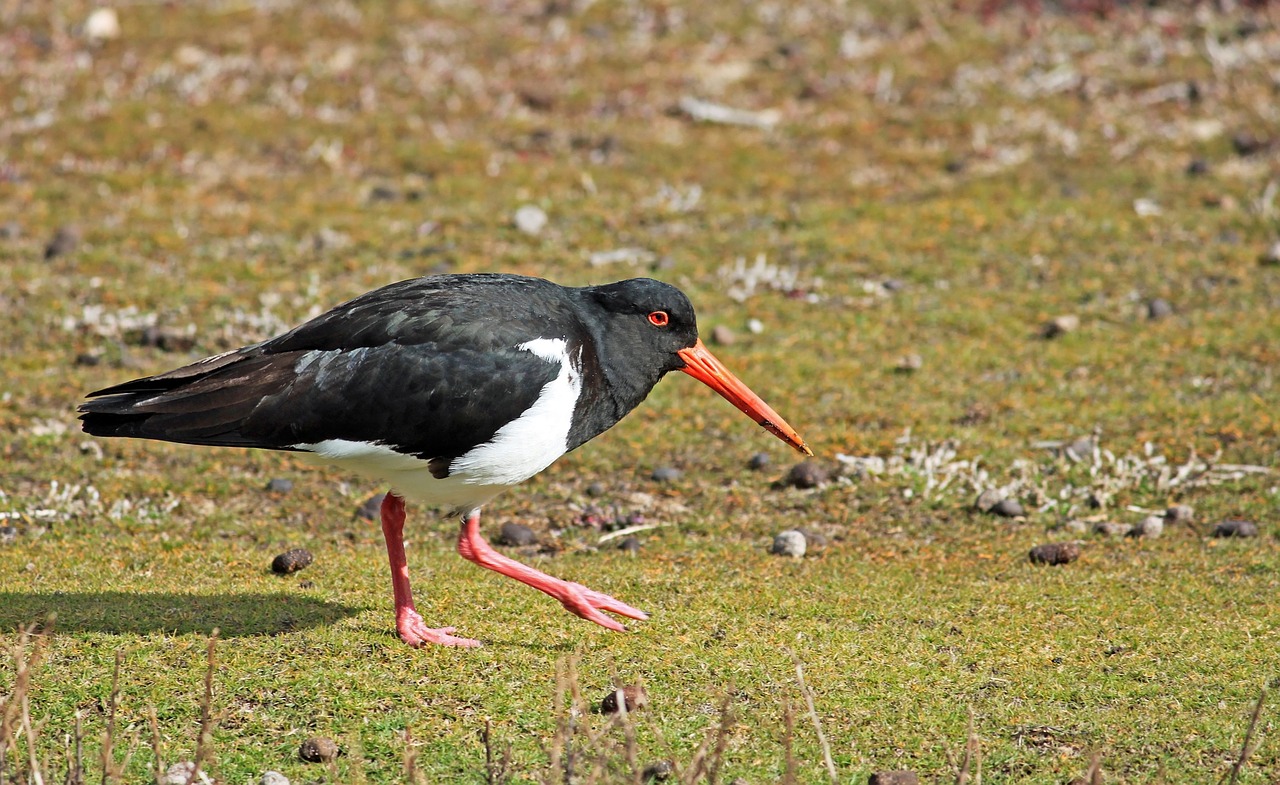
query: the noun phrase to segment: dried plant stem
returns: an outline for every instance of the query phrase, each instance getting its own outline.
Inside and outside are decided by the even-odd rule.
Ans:
[[[111,692],[109,698],[108,719],[100,752],[100,759],[102,768],[101,779],[102,785],[106,785],[112,779],[114,772],[114,761],[113,746],[114,742],[116,717],[119,701],[119,678],[123,655],[123,651],[117,650],[113,672]]]
[[[215,649],[219,631],[216,627],[208,639],[204,692],[201,703],[201,725],[191,771],[186,784],[190,785],[198,778],[203,764],[209,756],[212,740],[213,713],[212,713],[214,673],[215,669]]]
[[[1266,695],[1266,686],[1264,685],[1261,689],[1237,759],[1231,768],[1229,781],[1230,785],[1236,785],[1241,771],[1252,753],[1254,746],[1253,738],[1261,715]]]
[[[795,663],[796,674],[800,689],[806,703],[808,713],[813,725],[823,753],[824,761],[830,781],[835,785],[839,784],[839,777],[832,757],[829,743],[822,729],[820,719],[816,711],[813,692],[805,682],[803,664],[797,655],[792,650],[791,654]]]
[[[965,753],[961,765],[957,773],[957,785],[981,785],[981,750],[980,741],[975,731],[973,710],[970,706],[967,727]],[[971,771],[973,779],[970,781]]]
[[[156,784],[161,785],[161,780],[165,772],[161,747],[161,739],[156,712],[154,706],[148,708],[148,717],[150,726],[153,755],[153,773]]]
[[[797,764],[794,755],[793,745],[794,733],[794,717],[790,699],[784,695],[783,702],[784,733],[783,737],[784,757],[784,770],[782,780],[783,785],[795,785]]]

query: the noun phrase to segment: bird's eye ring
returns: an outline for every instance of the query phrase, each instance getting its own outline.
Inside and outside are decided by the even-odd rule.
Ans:
[[[652,325],[659,327],[665,327],[669,322],[669,315],[664,311],[658,311],[650,312],[647,318]]]

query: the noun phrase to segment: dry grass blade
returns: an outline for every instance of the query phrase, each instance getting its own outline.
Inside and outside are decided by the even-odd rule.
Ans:
[[[402,762],[406,782],[410,785],[417,785],[419,778],[417,768],[417,754],[413,747],[412,731],[406,728],[402,736],[404,744],[404,749]],[[487,754],[488,752],[488,732],[489,724],[486,720],[485,739]]]
[[[219,630],[215,627],[208,641],[204,692],[201,702],[201,725],[190,775],[187,780],[187,785],[196,781],[200,774],[202,766],[211,754],[213,718],[212,710],[215,661],[215,651]]]
[[[47,641],[46,635],[40,633],[40,625],[33,624],[21,629],[18,641],[11,650],[15,665],[14,685],[9,694],[0,699],[0,785],[5,784],[11,757],[19,754],[18,737],[25,736],[28,747],[28,771],[26,777],[17,772],[19,780],[42,781],[41,767],[38,760],[35,742],[39,727],[33,728],[30,723],[28,699],[32,674],[42,661]],[[52,622],[51,616],[44,629],[48,628]],[[31,646],[30,655],[26,653],[29,642]]]
[[[100,750],[101,780],[102,785],[107,785],[115,775],[114,750],[115,727],[119,698],[119,678],[123,655],[121,651],[117,650],[115,658],[109,702],[107,727],[104,732],[102,745]]]
[[[793,744],[794,736],[794,718],[790,698],[784,695],[783,702],[784,733],[783,737],[784,759],[784,770],[781,782],[785,785],[795,785],[797,765],[794,754]]]
[[[165,771],[161,746],[161,738],[155,707],[148,707],[148,717],[151,734],[151,740],[153,755],[153,776],[157,785],[161,785],[161,779]],[[77,713],[77,722],[80,717]]]
[[[966,736],[965,754],[957,773],[957,785],[981,785],[981,750],[980,741],[975,731],[974,718],[972,707],[970,707],[967,725]]]
[[[509,741],[500,757],[495,757],[492,735],[492,725],[490,720],[486,719],[484,727],[481,733],[482,742],[485,749],[485,769],[487,785],[503,785],[510,780],[511,746]]]
[[[805,700],[809,716],[813,725],[822,750],[825,765],[830,780],[834,785],[838,785],[839,777],[832,757],[829,743],[822,729],[820,719],[817,713],[813,692],[805,681],[803,664],[795,652],[789,650],[795,664],[796,675],[801,692]]]
[[[1255,748],[1254,736],[1262,711],[1267,692],[1265,684],[1260,690],[1256,704],[1242,744],[1240,752],[1230,771],[1229,780],[1230,785],[1236,785],[1242,770]]]
[[[730,696],[725,696],[720,708],[720,722],[714,729],[710,730],[690,761],[689,768],[684,772],[682,781],[687,785],[697,782],[700,777],[705,777],[710,784],[714,785],[727,744],[728,736],[734,721],[730,707]]]

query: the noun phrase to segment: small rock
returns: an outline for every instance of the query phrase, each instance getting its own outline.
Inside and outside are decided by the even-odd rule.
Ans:
[[[1074,331],[1080,327],[1080,321],[1078,316],[1071,314],[1056,317],[1045,323],[1041,326],[1040,333],[1041,337],[1048,339],[1053,339],[1070,332]]]
[[[377,202],[386,202],[398,200],[400,196],[399,190],[392,186],[384,184],[380,184],[372,187],[369,191],[367,197],[367,201],[372,203]]]
[[[805,538],[807,546],[821,548],[828,545],[828,539],[824,534],[804,527],[798,527],[794,530],[802,534]]]
[[[591,482],[586,489],[586,495],[593,497],[602,497],[607,491],[606,487],[601,482]]]
[[[770,465],[771,459],[767,453],[759,452],[752,455],[748,462],[748,468],[754,471],[762,471]]]
[[[528,235],[535,236],[541,233],[548,221],[548,217],[545,211],[535,205],[524,205],[516,210],[513,220],[516,228]]]
[[[1187,176],[1195,177],[1202,176],[1208,173],[1210,169],[1209,163],[1205,159],[1199,158],[1191,160],[1186,167],[1185,172]]]
[[[1233,519],[1229,519],[1223,521],[1216,526],[1214,532],[1214,536],[1222,538],[1233,537],[1243,538],[1254,537],[1258,535],[1258,527],[1254,522],[1245,520]]]
[[[1133,208],[1136,214],[1143,217],[1151,217],[1161,215],[1163,211],[1161,206],[1154,199],[1148,198],[1140,198],[1133,201]]]
[[[1231,141],[1234,150],[1240,157],[1247,157],[1266,150],[1270,145],[1270,140],[1259,136],[1249,131],[1240,131],[1233,135]]]
[[[622,694],[626,710],[631,713],[648,705],[648,694],[638,685],[627,685],[609,692],[601,701],[599,705],[599,714],[611,714],[619,712],[618,693]]]
[[[665,483],[673,482],[677,480],[681,477],[681,471],[673,467],[659,467],[652,472],[651,479],[656,482]]]
[[[80,245],[81,233],[77,226],[68,224],[58,228],[44,248],[44,259],[47,261],[73,252]]]
[[[732,345],[736,342],[737,337],[734,331],[726,326],[722,325],[718,325],[712,331],[712,342],[717,345],[726,346]]]
[[[1157,538],[1162,535],[1164,526],[1164,519],[1162,516],[1152,515],[1144,518],[1138,523],[1134,525],[1128,533],[1128,536],[1133,537]]]
[[[907,770],[896,770],[894,771],[882,771],[871,774],[867,785],[919,785],[920,780],[914,771]]]
[[[674,772],[672,764],[668,761],[658,761],[645,767],[642,772],[642,780],[645,782],[663,782],[668,780]]]
[[[1147,311],[1148,319],[1152,321],[1157,321],[1168,317],[1174,314],[1173,306],[1166,300],[1162,298],[1154,298],[1147,303]]]
[[[195,779],[203,785],[211,785],[213,781],[202,770],[196,773],[196,764],[192,761],[179,761],[169,766],[164,774],[159,778],[159,785],[185,785]]]
[[[1089,530],[1089,525],[1084,521],[1077,519],[1070,519],[1054,527],[1058,530],[1073,534],[1086,534]]]
[[[1177,504],[1169,507],[1165,513],[1165,519],[1168,524],[1188,524],[1194,521],[1194,511],[1191,506],[1184,504]]]
[[[906,283],[900,279],[889,278],[882,281],[881,285],[884,290],[888,292],[895,292],[904,290],[906,287]]]
[[[272,561],[271,568],[274,573],[281,575],[287,575],[300,571],[313,563],[313,556],[309,550],[299,548],[287,551],[276,556]]]
[[[94,367],[100,365],[102,359],[101,354],[85,352],[77,355],[74,361],[75,365],[85,367]]]
[[[992,489],[988,489],[981,492],[975,501],[974,507],[979,511],[985,513],[991,512],[995,505],[1005,498],[999,491]]]
[[[1061,565],[1073,562],[1079,558],[1081,550],[1079,545],[1073,542],[1059,542],[1042,544],[1032,548],[1029,553],[1029,559],[1034,564]]]
[[[1259,257],[1259,263],[1265,266],[1275,266],[1280,265],[1280,240],[1278,240],[1266,249]]]
[[[0,224],[0,240],[4,240],[11,241],[20,239],[22,235],[22,226],[16,221],[8,221]]]
[[[749,332],[758,335],[763,333],[765,328],[763,322],[757,318],[752,318],[747,321],[746,326]]]
[[[6,545],[13,544],[18,539],[18,532],[17,528],[11,525],[0,526],[0,545]]]
[[[84,36],[88,39],[94,41],[112,40],[118,38],[121,34],[121,28],[117,12],[112,8],[96,8],[87,18],[83,30]]]
[[[781,556],[800,558],[805,555],[807,548],[807,541],[804,534],[796,530],[787,530],[776,534],[770,549],[770,553]]]
[[[304,590],[309,590],[315,587],[314,581],[308,580],[302,580],[297,583],[297,588]]]
[[[785,479],[784,484],[788,486],[803,489],[814,488],[827,481],[828,473],[823,467],[811,461],[804,461],[793,466]]]
[[[374,521],[379,519],[381,507],[386,495],[385,493],[378,493],[368,498],[363,502],[359,506],[355,512],[355,516],[361,519]]]
[[[1016,500],[1006,498],[999,501],[991,507],[990,512],[997,516],[1010,518],[1021,517],[1025,514],[1023,506]]]
[[[267,492],[278,493],[286,493],[292,491],[294,484],[292,480],[284,478],[273,478],[266,484],[265,489]]]
[[[1106,521],[1096,522],[1093,528],[1094,533],[1102,536],[1111,537],[1120,537],[1129,535],[1133,527],[1123,523]]]
[[[1063,454],[1070,460],[1077,462],[1092,458],[1094,452],[1097,447],[1097,441],[1091,437],[1082,437],[1074,440],[1068,444],[1063,449]]]
[[[283,774],[277,771],[269,770],[263,773],[259,780],[259,785],[290,785],[289,779]]]
[[[912,373],[923,368],[923,357],[917,353],[909,353],[900,357],[894,367],[895,372],[902,373]]]
[[[303,761],[313,763],[321,763],[333,761],[340,753],[338,746],[333,740],[326,737],[313,737],[304,741],[299,747],[299,756]]]
[[[639,552],[641,548],[641,542],[636,536],[629,536],[624,538],[617,544],[617,548],[625,552],[634,554]]]
[[[522,524],[511,522],[506,522],[501,527],[496,542],[501,545],[520,547],[536,544],[537,540],[536,535],[532,529]]]

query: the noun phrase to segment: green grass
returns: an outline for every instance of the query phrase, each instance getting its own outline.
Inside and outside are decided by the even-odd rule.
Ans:
[[[1280,449],[1274,382],[1280,269],[1257,261],[1280,230],[1265,194],[1280,164],[1280,143],[1247,157],[1232,150],[1232,134],[1272,135],[1278,29],[1271,15],[1213,16],[1176,7],[1117,13],[1111,20],[1004,12],[988,21],[932,3],[833,9],[813,3],[648,9],[617,3],[546,14],[541,4],[476,9],[467,4],[125,5],[122,39],[90,45],[74,32],[89,4],[0,8],[0,211],[22,234],[0,242],[0,506],[20,535],[0,550],[0,641],[16,646],[19,627],[58,614],[29,697],[51,769],[78,712],[92,762],[105,725],[115,657],[122,654],[117,751],[141,735],[124,781],[146,778],[154,708],[167,761],[192,757],[199,731],[207,635],[218,628],[209,771],[224,783],[254,781],[267,768],[304,780],[403,782],[406,730],[424,781],[485,781],[482,728],[511,750],[519,779],[542,780],[557,728],[556,669],[576,654],[580,690],[594,703],[614,681],[643,681],[652,699],[637,728],[641,765],[668,757],[686,766],[729,702],[733,714],[721,780],[778,781],[786,766],[784,705],[802,706],[791,651],[801,658],[842,781],[897,767],[947,781],[972,713],[989,782],[1066,782],[1099,754],[1109,782],[1211,782],[1231,770],[1261,688],[1280,671],[1275,475],[1168,488],[1133,463],[1142,453],[1270,467]],[[624,423],[485,510],[485,530],[519,520],[561,547],[537,565],[652,612],[623,636],[577,621],[545,597],[466,564],[453,553],[454,522],[412,506],[409,557],[423,616],[488,644],[478,651],[408,650],[394,637],[380,530],[352,513],[377,488],[286,456],[82,438],[72,412],[85,392],[257,340],[376,285],[437,270],[537,273],[571,285],[650,273],[684,287],[699,309],[704,335],[725,324],[739,339],[714,351],[805,436],[828,469],[838,455],[891,457],[946,442],[1032,511],[1016,523],[974,513],[972,474],[936,493],[910,468],[800,491],[775,487],[795,456],[687,378],[670,378]],[[1087,539],[1080,562],[1036,569],[1025,557],[1065,517],[1129,520],[1177,501],[1195,505],[1199,521],[1152,541]],[[660,524],[633,559],[574,524],[586,504],[614,505]],[[775,131],[696,124],[672,109],[684,94],[783,114]],[[766,289],[734,300],[728,270],[759,257],[797,279],[801,297]],[[1280,768],[1275,709],[1265,703],[1241,782],[1268,782]],[[1094,432],[1124,464],[1074,465],[1033,444]],[[792,525],[818,530],[832,541],[797,563],[766,554],[771,535]],[[797,707],[793,747],[800,781],[826,781],[817,737]],[[660,267],[591,267],[587,253],[635,245],[655,253]],[[330,735],[347,751],[331,771],[296,760],[300,741]],[[144,320],[195,335],[190,352],[138,346]],[[292,546],[312,549],[316,564],[291,579],[269,574],[271,556]],[[1233,515],[1258,521],[1261,538],[1214,541],[1212,524]],[[44,260],[44,243],[63,224],[78,224],[84,240],[73,253]],[[519,233],[510,217],[525,202],[543,206],[551,222],[537,238]],[[674,211],[659,198],[662,185],[703,190],[692,210]],[[1147,90],[1192,80],[1198,101],[1151,101]],[[1051,341],[1038,336],[1046,319],[1076,313],[1080,329]],[[1173,302],[1172,318],[1147,321],[1146,299]],[[1070,88],[1045,91],[1055,67],[1077,74]],[[880,49],[841,56],[846,32]],[[685,470],[671,486],[648,480],[664,464]],[[0,696],[12,692],[16,665],[2,660]],[[1206,35],[1239,59],[1209,62]],[[296,480],[288,495],[262,491],[273,476]],[[744,468],[757,450],[774,458],[770,472]],[[911,375],[893,368],[910,351],[924,360]],[[1160,215],[1138,216],[1134,200],[1155,199]],[[1088,508],[1090,490],[1105,490],[1106,509]],[[1194,158],[1210,163],[1206,176],[1184,174]],[[524,103],[536,87],[551,107]]]

